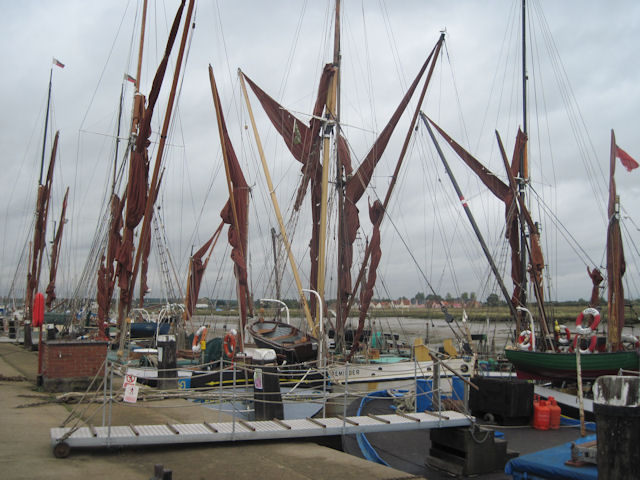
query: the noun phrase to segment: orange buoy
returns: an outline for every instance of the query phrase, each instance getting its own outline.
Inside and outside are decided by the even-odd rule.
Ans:
[[[550,410],[546,400],[543,400],[538,397],[534,401],[534,409],[533,428],[540,430],[548,430],[550,426]]]
[[[559,429],[561,418],[561,407],[557,403],[554,397],[550,396],[548,398],[550,414],[550,429]]]
[[[44,313],[44,307],[45,301],[43,293],[37,293],[34,299],[33,307],[32,312],[32,327],[40,327],[43,325]]]

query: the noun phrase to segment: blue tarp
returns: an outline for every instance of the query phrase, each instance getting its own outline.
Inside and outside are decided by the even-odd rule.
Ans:
[[[571,459],[571,441],[560,446],[525,455],[511,460],[505,465],[505,473],[512,475],[514,479],[536,478],[545,479],[555,479],[562,480],[566,479],[587,480],[591,479],[596,480],[598,476],[597,466],[591,464],[581,467],[574,467],[565,465],[566,461]],[[590,435],[577,440],[574,443],[579,444],[596,440],[596,435]]]

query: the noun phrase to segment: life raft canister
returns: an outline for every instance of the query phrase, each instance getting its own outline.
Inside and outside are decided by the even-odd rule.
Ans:
[[[192,346],[192,350],[194,353],[198,353],[206,349],[206,343],[207,327],[203,325],[198,329],[194,335]]]

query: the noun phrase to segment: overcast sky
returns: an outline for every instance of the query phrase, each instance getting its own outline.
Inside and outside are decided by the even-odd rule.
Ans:
[[[66,65],[54,68],[50,128],[61,132],[48,233],[59,216],[65,186],[71,189],[59,276],[59,293],[66,296],[77,287],[111,182],[120,91],[125,73],[135,74],[139,32],[139,1],[5,2],[0,23],[0,46],[5,66],[0,85],[2,96],[0,139],[2,150],[0,292],[6,295],[15,279],[14,295],[24,296],[26,260],[38,181],[49,75],[53,56]],[[541,223],[551,299],[588,298],[591,290],[585,267],[604,266],[606,193],[611,128],[615,129],[618,144],[637,159],[640,155],[639,86],[640,6],[637,1],[581,1],[531,1],[529,25],[529,118],[532,215]],[[266,91],[306,122],[314,103],[320,71],[332,57],[333,1],[199,1],[165,159],[166,171],[160,202],[170,252],[180,281],[184,286],[188,256],[214,232],[227,194],[207,69],[213,64],[231,135],[252,189],[250,276],[255,298],[273,295],[270,229],[277,226],[249,124],[236,73],[239,67]],[[341,117],[355,164],[364,157],[442,32],[446,29],[446,45],[422,109],[504,180],[494,132],[497,128],[510,155],[521,119],[520,1],[345,1],[343,5]],[[407,156],[383,228],[382,257],[375,297],[413,296],[417,292],[457,295],[473,291],[482,299],[496,290],[485,261],[422,124],[412,133]],[[502,271],[509,272],[504,249],[504,207],[472,177],[450,150],[444,149]],[[251,96],[281,208],[288,213],[300,175],[299,168]],[[638,249],[640,170],[628,173],[618,163],[617,182],[621,198],[628,270],[628,295],[637,298]],[[140,90],[147,95],[178,1],[150,2]],[[409,124],[406,113],[360,206],[362,231],[356,246],[362,247],[372,232],[366,202],[384,195]],[[200,295],[229,298],[235,295],[225,234],[215,249]],[[307,198],[292,242],[306,283],[308,272],[309,206]],[[152,163],[175,61],[174,52],[154,119],[151,153]],[[328,297],[335,297],[335,248],[329,246]],[[133,86],[126,82],[122,136],[126,137]],[[152,267],[151,296],[161,296],[162,288],[157,263]],[[283,297],[295,297],[291,273],[286,270]],[[126,142],[120,142],[119,163]],[[45,259],[42,277],[49,277]]]

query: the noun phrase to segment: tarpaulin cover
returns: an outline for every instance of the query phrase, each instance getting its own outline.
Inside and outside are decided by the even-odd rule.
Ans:
[[[560,446],[521,456],[513,459],[508,462],[505,467],[505,473],[512,475],[515,479],[526,478],[532,478],[532,474],[536,478],[561,479],[572,479],[581,480],[598,479],[597,467],[594,463],[581,467],[565,466],[566,461],[571,459],[571,441]],[[596,435],[590,435],[575,441],[576,445],[596,440]]]

